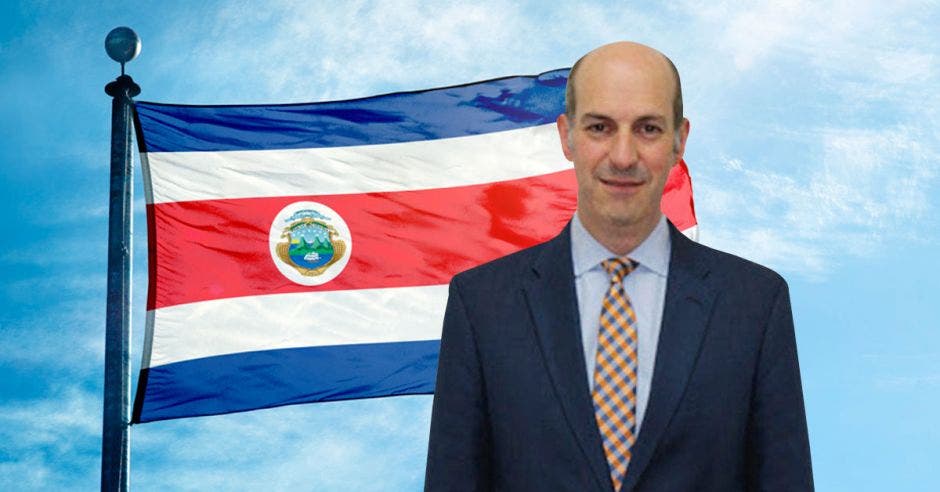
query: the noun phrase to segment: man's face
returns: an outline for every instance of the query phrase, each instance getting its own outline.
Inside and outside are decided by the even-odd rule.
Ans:
[[[654,57],[610,55],[600,52],[583,61],[575,80],[576,113],[570,121],[564,114],[557,120],[565,157],[574,163],[579,189],[578,209],[581,220],[589,231],[651,231],[661,214],[660,204],[665,182],[672,167],[682,156],[689,125],[685,120],[676,129],[672,111],[675,82],[664,59]]]

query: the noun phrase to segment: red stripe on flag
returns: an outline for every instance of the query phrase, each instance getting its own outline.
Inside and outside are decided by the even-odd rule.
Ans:
[[[576,208],[576,183],[573,169],[545,175],[479,185],[401,192],[213,200],[163,203],[147,206],[152,219],[150,231],[151,269],[148,309],[219,298],[329,290],[379,288],[443,284],[460,271],[549,239],[562,229]],[[310,287],[294,283],[277,271],[269,249],[269,232],[276,215],[287,205],[299,201],[314,201],[330,207],[344,219],[352,234],[352,256],[340,276],[322,285]]]
[[[673,167],[667,179],[661,204],[661,210],[679,230],[683,231],[697,224],[697,220],[695,214],[691,179],[685,161],[681,159],[678,164]]]

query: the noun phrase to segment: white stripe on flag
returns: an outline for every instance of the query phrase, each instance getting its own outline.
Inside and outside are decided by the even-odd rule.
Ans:
[[[561,151],[555,123],[481,135],[391,144],[304,149],[208,152],[150,152],[142,160],[148,168],[153,189],[151,203],[199,200],[402,191],[471,185],[515,179],[555,172],[572,168]]]
[[[243,297],[184,304],[150,311],[160,329],[155,331],[149,363],[144,367],[151,367],[198,358],[244,352],[287,348],[428,340],[439,339],[441,334],[441,322],[447,298],[447,285],[332,291]]]

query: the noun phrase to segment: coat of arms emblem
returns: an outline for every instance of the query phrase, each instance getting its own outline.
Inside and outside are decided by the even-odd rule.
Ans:
[[[343,269],[348,261],[351,250],[351,239],[348,227],[337,213],[325,205],[313,202],[296,202],[286,207],[276,216],[270,232],[269,240],[273,260],[281,273],[294,282],[305,285],[320,285],[336,277]]]

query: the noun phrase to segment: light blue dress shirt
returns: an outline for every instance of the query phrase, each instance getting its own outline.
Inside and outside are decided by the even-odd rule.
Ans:
[[[636,406],[637,436],[640,431],[649,397],[662,318],[671,249],[671,242],[666,219],[663,215],[650,235],[626,256],[638,263],[636,269],[624,278],[623,285],[637,316],[638,348],[638,374]],[[601,261],[618,256],[602,245],[588,232],[575,213],[571,226],[572,255],[582,338],[589,387],[593,392],[595,362],[602,304],[610,285],[609,276],[601,265]]]

